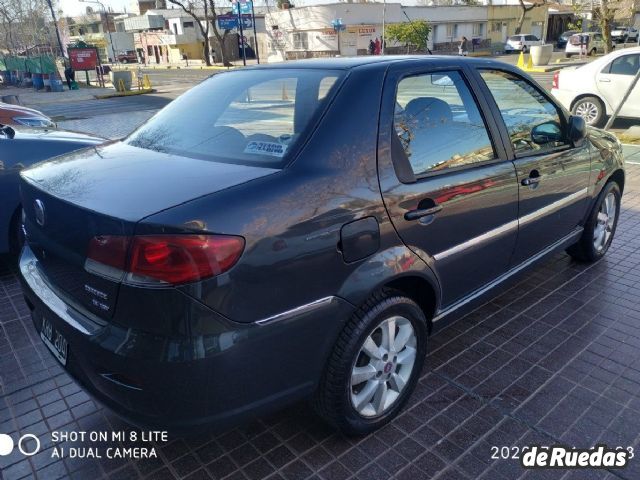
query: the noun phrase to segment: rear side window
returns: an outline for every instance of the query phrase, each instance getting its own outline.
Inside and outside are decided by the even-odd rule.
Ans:
[[[605,68],[605,73],[633,76],[636,74],[639,68],[640,58],[640,54],[634,54],[630,55],[625,55],[617,58],[613,60],[609,66]]]
[[[499,109],[507,129],[514,150],[517,155],[524,155],[535,152],[557,148],[566,144],[562,119],[556,106],[545,97],[540,90],[523,78],[512,73],[494,70],[480,70],[480,74],[491,92]]]
[[[163,109],[148,122],[133,133],[126,141],[130,145],[162,152],[227,163],[235,163],[273,168],[280,168],[310,127],[316,121],[342,79],[343,72],[330,70],[299,69],[246,70],[215,75],[187,92]]]
[[[496,157],[486,126],[474,99],[466,83],[458,72],[452,71],[406,77],[397,86],[394,129],[404,152],[408,159],[414,174],[418,177],[429,173],[491,160]]]

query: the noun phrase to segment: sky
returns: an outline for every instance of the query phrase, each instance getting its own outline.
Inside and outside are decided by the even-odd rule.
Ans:
[[[98,11],[102,8],[96,3],[84,3],[77,0],[58,0],[58,8],[62,10],[66,16],[80,15],[85,13],[87,5]],[[130,11],[131,0],[100,0],[108,10],[110,6],[114,10],[112,11],[124,12],[125,10]]]

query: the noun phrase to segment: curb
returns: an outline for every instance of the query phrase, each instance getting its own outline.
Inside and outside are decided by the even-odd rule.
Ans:
[[[119,92],[111,94],[99,95],[95,95],[94,98],[99,99],[104,99],[120,97],[134,96],[152,93],[155,92],[155,89],[151,88],[150,89],[134,90],[122,92]]]
[[[236,66],[227,67],[223,66],[193,66],[171,65],[148,65],[146,66],[140,66],[144,70],[169,70],[173,69],[178,70],[182,69],[187,70],[219,70],[223,71],[232,69],[240,67]],[[123,70],[136,71],[139,67],[138,63],[134,66],[120,66],[111,70],[115,71]]]

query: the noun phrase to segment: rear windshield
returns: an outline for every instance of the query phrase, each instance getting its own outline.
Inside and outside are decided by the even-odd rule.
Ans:
[[[517,36],[513,36],[509,37],[509,40],[514,41],[521,41],[522,39],[523,38],[519,35],[515,35]]]
[[[289,156],[315,123],[344,75],[344,71],[305,69],[257,69],[218,74],[196,86],[172,102],[127,138],[125,143],[146,149],[220,162],[279,168],[283,166]]]

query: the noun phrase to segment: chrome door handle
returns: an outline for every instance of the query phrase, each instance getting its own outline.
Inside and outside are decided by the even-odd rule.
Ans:
[[[539,183],[541,179],[541,177],[529,177],[522,180],[521,183],[524,186],[530,186],[535,185]]]
[[[611,81],[610,79],[606,78],[601,78],[600,77],[599,82],[608,83],[612,82]]]
[[[413,210],[406,212],[404,216],[405,220],[410,221],[419,219],[426,216],[433,215],[439,212],[443,209],[442,205],[437,205],[430,208]]]

